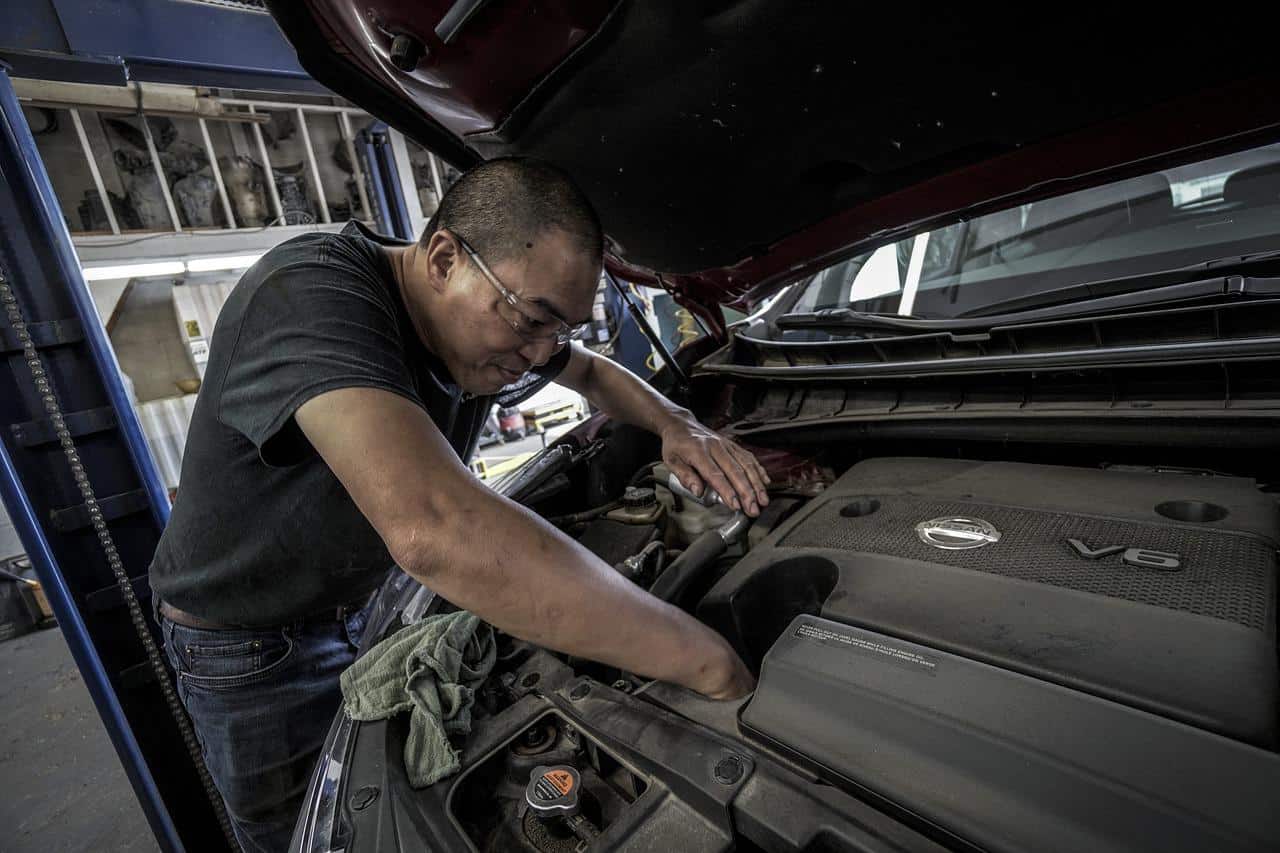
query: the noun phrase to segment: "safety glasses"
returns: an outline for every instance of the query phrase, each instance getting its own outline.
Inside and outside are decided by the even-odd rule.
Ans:
[[[461,236],[450,230],[450,232],[477,268],[502,297],[508,310],[498,312],[521,338],[533,342],[553,340],[557,346],[562,346],[573,340],[581,338],[585,332],[588,324],[570,325],[544,307],[524,299],[504,285],[489,268],[473,247]]]

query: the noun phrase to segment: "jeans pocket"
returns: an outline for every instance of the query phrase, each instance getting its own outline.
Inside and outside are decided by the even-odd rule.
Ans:
[[[238,688],[263,682],[281,670],[293,655],[296,643],[287,630],[263,631],[208,631],[175,626],[172,638],[179,663],[178,677],[188,687],[216,690]]]

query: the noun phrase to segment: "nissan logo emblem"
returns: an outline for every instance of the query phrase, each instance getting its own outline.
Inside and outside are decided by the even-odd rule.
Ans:
[[[922,542],[936,548],[948,550],[961,550],[982,547],[999,541],[1001,534],[992,524],[983,519],[964,517],[942,517],[918,523],[915,527],[916,533]]]

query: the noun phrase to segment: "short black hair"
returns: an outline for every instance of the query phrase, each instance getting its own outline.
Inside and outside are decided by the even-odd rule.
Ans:
[[[601,263],[603,251],[603,230],[597,213],[587,197],[566,172],[544,161],[523,156],[489,160],[464,173],[445,193],[438,208],[429,221],[421,238],[424,245],[437,230],[448,229],[460,236],[491,264],[514,257],[537,236],[549,228],[560,228],[597,264]]]

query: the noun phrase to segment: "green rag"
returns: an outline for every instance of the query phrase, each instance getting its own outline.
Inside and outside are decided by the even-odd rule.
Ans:
[[[413,787],[425,787],[459,770],[459,753],[452,747],[448,736],[469,734],[474,692],[492,670],[497,656],[493,629],[470,612],[460,611],[428,618],[407,627],[378,643],[340,675],[346,713],[355,720],[368,721],[384,719],[403,711],[410,711],[410,729],[404,752],[406,770]]]

